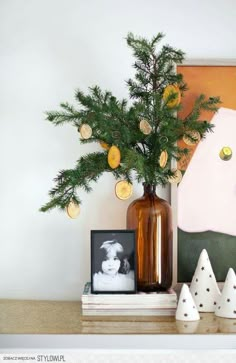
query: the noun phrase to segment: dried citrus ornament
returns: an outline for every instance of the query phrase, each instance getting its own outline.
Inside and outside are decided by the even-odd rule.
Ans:
[[[118,147],[113,145],[113,146],[110,147],[108,154],[108,162],[109,166],[113,169],[117,168],[120,164],[121,156],[120,151]]]
[[[199,132],[194,130],[192,131],[188,131],[188,133],[191,137],[191,138],[188,135],[184,135],[183,137],[183,141],[189,146],[193,146],[194,145],[201,140],[201,137]],[[194,141],[191,139],[192,138],[196,140]]]
[[[159,164],[161,168],[164,168],[166,166],[168,159],[168,154],[166,150],[165,150],[163,151],[162,151],[160,156],[159,159]]]
[[[80,207],[79,205],[72,201],[71,201],[66,208],[66,211],[69,217],[73,219],[77,218],[80,213]]]
[[[181,98],[181,93],[179,87],[176,85],[168,85],[164,90],[163,96],[163,100],[165,101],[169,98],[171,94],[176,94],[176,97],[172,99],[167,102],[167,106],[170,108],[176,107],[180,104]]]
[[[168,179],[169,183],[173,184],[176,183],[180,183],[182,179],[182,174],[180,170],[178,169],[173,169],[172,172],[174,172],[174,175]]]
[[[139,127],[143,134],[148,135],[152,132],[152,128],[148,121],[146,119],[142,119],[139,124]]]
[[[92,135],[92,131],[91,127],[87,124],[82,124],[79,130],[81,135],[81,138],[84,139],[89,139]]]
[[[133,187],[132,184],[128,183],[126,180],[122,180],[118,182],[117,182],[115,186],[115,193],[118,199],[125,200],[132,196]]]

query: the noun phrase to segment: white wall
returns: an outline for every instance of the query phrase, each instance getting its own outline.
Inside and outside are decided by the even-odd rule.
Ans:
[[[82,154],[97,147],[80,147],[75,129],[67,125],[57,129],[45,120],[44,111],[56,109],[61,101],[73,102],[74,90],[78,87],[85,91],[91,85],[99,84],[103,89],[109,89],[118,97],[127,97],[127,90],[124,81],[132,75],[132,57],[124,39],[129,31],[141,36],[151,37],[160,31],[166,33],[166,42],[185,51],[188,58],[235,58],[236,50],[236,4],[234,0],[197,1],[185,0],[174,1],[108,0],[0,0],[0,157],[1,165],[0,188],[0,298],[55,299],[79,299],[84,282],[89,280],[90,260],[90,229],[124,229],[126,210],[130,201],[121,202],[114,195],[114,180],[109,174],[101,178],[91,194],[80,193],[83,201],[80,218],[71,221],[65,214],[56,211],[46,214],[38,212],[39,207],[48,200],[47,192],[53,185],[52,180],[60,169],[72,167]],[[133,199],[140,196],[142,187],[136,186]],[[160,195],[168,198],[167,191],[160,191]]]

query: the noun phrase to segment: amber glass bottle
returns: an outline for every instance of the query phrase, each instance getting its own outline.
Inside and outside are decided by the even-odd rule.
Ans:
[[[142,197],[132,202],[128,208],[127,213],[127,229],[136,229],[137,267],[138,291],[162,291],[168,289],[172,283],[172,250],[173,240],[171,207],[167,202],[156,195],[156,186],[144,183],[144,193]]]

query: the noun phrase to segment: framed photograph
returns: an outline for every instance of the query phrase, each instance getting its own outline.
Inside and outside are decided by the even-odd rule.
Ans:
[[[136,247],[135,230],[91,230],[91,293],[135,293],[137,284],[136,273]]]
[[[192,60],[177,66],[177,72],[182,74],[188,87],[182,100],[183,109],[179,112],[181,117],[185,117],[191,110],[194,100],[198,95],[203,94],[209,97],[214,96],[220,96],[221,103],[216,114],[204,111],[199,119],[212,122],[215,126],[212,133],[208,133],[205,139],[193,146],[183,145],[189,148],[188,156],[180,160],[177,166],[182,172],[183,178],[180,184],[171,186],[171,202],[173,210],[174,224],[174,284],[191,281],[200,254],[203,248],[207,250],[217,281],[224,283],[229,266],[236,270],[236,129],[236,60],[228,61],[196,61]]]

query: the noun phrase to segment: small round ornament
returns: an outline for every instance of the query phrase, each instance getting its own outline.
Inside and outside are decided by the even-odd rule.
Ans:
[[[152,132],[152,128],[148,121],[146,119],[142,119],[139,124],[139,127],[143,134],[148,135]]]
[[[102,148],[106,150],[109,150],[110,146],[106,143],[102,141],[99,142]]]
[[[195,144],[198,143],[201,139],[200,133],[198,131],[192,130],[194,131],[188,131],[188,134],[183,136],[183,141],[189,146],[197,145]],[[189,135],[196,140],[194,141],[188,136]]]
[[[222,148],[219,154],[220,158],[225,161],[227,161],[231,159],[232,155],[232,149],[230,147],[226,146]]]
[[[168,138],[166,136],[162,136],[159,138],[160,144],[162,144],[163,145],[167,143],[168,142]]]
[[[132,184],[128,183],[126,180],[122,180],[118,182],[117,182],[115,186],[115,193],[118,199],[123,200],[125,200],[131,197],[133,189],[133,188]]]
[[[108,154],[108,162],[109,166],[113,169],[117,168],[120,164],[121,156],[120,151],[118,147],[113,145],[113,146],[110,147]]]
[[[169,183],[173,184],[176,183],[180,183],[182,179],[182,174],[180,170],[178,169],[173,169],[172,172],[174,172],[174,175],[168,179]]]
[[[179,87],[176,85],[168,85],[164,90],[163,96],[163,100],[165,101],[169,98],[171,94],[176,94],[176,97],[168,101],[167,104],[168,107],[171,108],[177,107],[180,103],[181,99],[181,93]]]
[[[162,151],[160,156],[159,159],[159,164],[161,168],[165,168],[166,165],[168,160],[168,154],[166,150],[165,150],[163,151]]]
[[[66,211],[69,217],[73,219],[77,218],[80,213],[80,207],[79,205],[72,201],[71,201],[66,208]]]
[[[79,130],[81,135],[81,138],[84,139],[89,139],[92,135],[92,131],[91,127],[87,124],[82,124]]]

